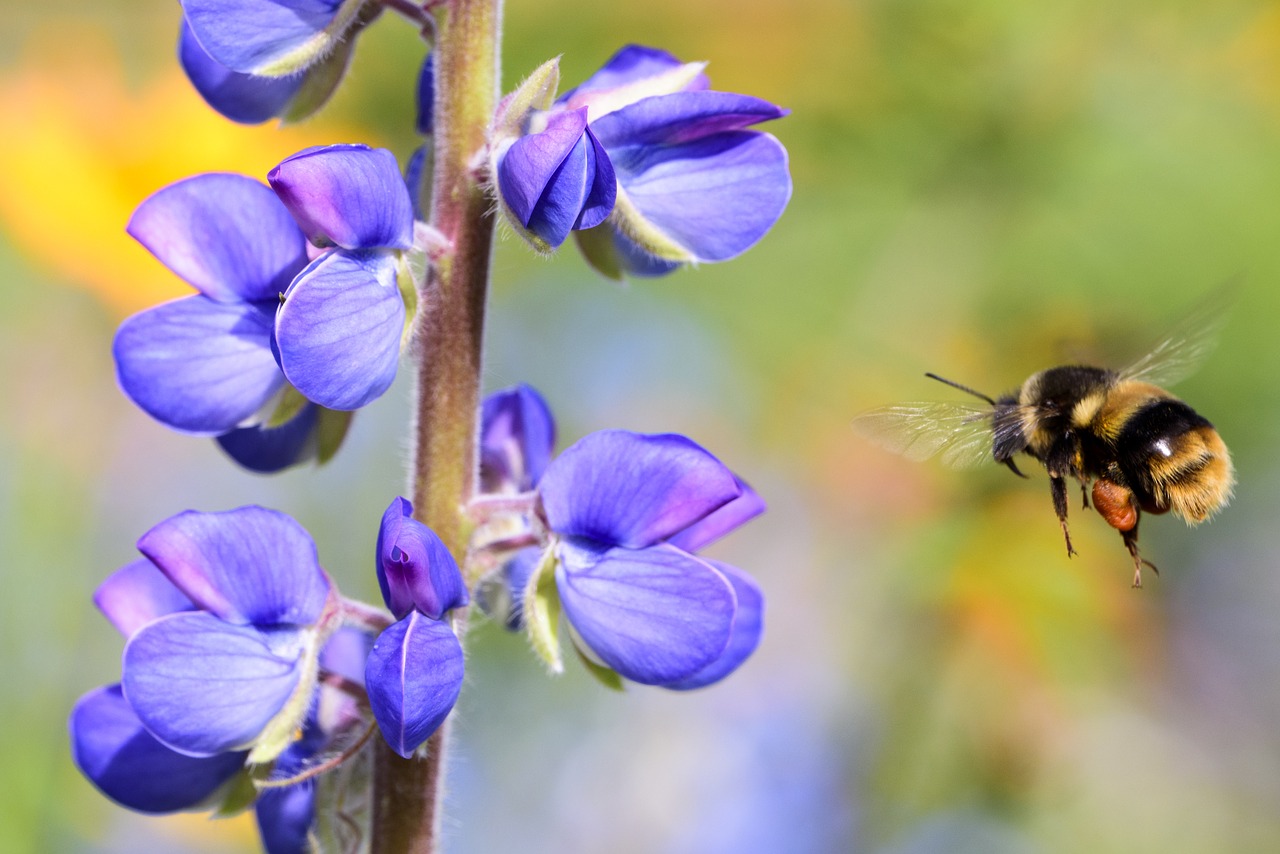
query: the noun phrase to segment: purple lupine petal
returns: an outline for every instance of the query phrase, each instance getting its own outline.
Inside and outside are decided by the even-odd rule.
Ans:
[[[291,383],[309,400],[333,410],[355,410],[378,398],[390,387],[397,369],[406,311],[396,280],[396,258],[389,252],[350,253],[335,249],[315,261],[297,277],[276,317],[276,339],[281,367]]]
[[[643,548],[681,531],[740,494],[733,473],[702,447],[679,434],[645,435],[619,430],[606,430],[585,436],[553,461],[545,473],[538,489],[550,528],[561,535],[587,538],[604,544]]]
[[[284,160],[269,173],[267,180],[312,242],[318,245],[336,245],[348,250],[384,248],[407,249],[413,245],[413,205],[396,159],[390,151],[352,144],[307,149]]]
[[[596,553],[561,543],[563,561],[556,567],[556,581],[564,611],[579,638],[607,665],[627,679],[644,684],[665,684],[691,677],[722,656],[729,642],[735,609],[734,591],[726,578],[702,560],[664,544],[638,550],[616,548]]]
[[[112,344],[119,384],[129,398],[152,417],[174,429],[199,435],[217,435],[231,430],[255,415],[285,383],[271,350],[273,304],[222,303],[201,295],[192,295],[147,309],[123,321]]]
[[[231,625],[204,611],[173,614],[143,626],[130,640],[124,650],[122,686],[129,703],[150,732],[173,749],[193,755],[210,755],[247,747],[288,703],[303,677],[303,634],[291,629],[263,632],[251,626]]]
[[[725,651],[713,662],[691,676],[663,686],[675,690],[688,690],[705,686],[721,680],[738,668],[758,647],[763,631],[764,596],[758,584],[749,576],[738,568],[716,561],[707,561],[714,567],[733,585],[737,603],[730,639]]]
[[[740,490],[739,496],[668,539],[668,543],[690,553],[697,552],[764,512],[767,508],[764,500],[745,482],[735,477]]]
[[[700,261],[723,261],[741,254],[761,239],[781,215],[790,198],[792,187],[786,150],[774,136],[754,131],[733,131],[671,146],[639,146],[609,151],[618,179],[632,207],[651,226]]]
[[[400,496],[391,502],[382,518],[377,541],[377,557],[376,572],[384,600],[398,620],[415,610],[438,621],[447,611],[466,605],[470,598],[456,562],[443,542],[430,528],[413,518],[412,504]]]
[[[313,850],[308,837],[315,819],[315,781],[308,780],[301,783],[283,788],[271,788],[261,791],[254,804],[255,816],[263,848],[266,854],[304,854]],[[303,770],[303,766],[298,764],[295,768],[283,773],[297,773]],[[277,761],[276,770],[281,773],[281,763]]]
[[[589,105],[594,118],[643,98],[669,94],[676,91],[696,91],[708,88],[709,82],[705,74],[700,73],[701,64],[686,64],[663,50],[630,44],[620,50],[598,71],[582,84],[560,96],[556,102],[570,110]]]
[[[366,631],[350,626],[343,626],[330,635],[320,653],[319,662],[321,668],[325,671],[338,674],[356,684],[364,685],[365,663],[372,645],[373,639]]]
[[[727,92],[704,91],[700,92],[684,92],[644,99],[592,121],[591,127],[602,144],[610,151],[631,146],[670,145],[693,141],[709,135],[743,129],[757,123],[783,117],[788,114],[787,110],[755,97]]]
[[[217,442],[228,455],[244,468],[261,473],[272,473],[315,457],[317,449],[316,430],[320,408],[313,404],[307,404],[294,416],[282,424],[270,427],[265,424],[236,429],[217,437]]]
[[[127,232],[173,272],[208,297],[225,302],[276,300],[306,263],[305,237],[286,209],[268,187],[244,175],[213,173],[194,176],[158,190],[139,205],[128,223]]]
[[[585,137],[587,118],[586,109],[549,114],[545,130],[518,138],[500,158],[497,170],[497,182],[504,201],[519,223],[554,247],[563,243],[579,217],[589,196],[596,173],[596,146],[588,143]]]
[[[488,493],[529,491],[538,483],[550,461],[555,441],[555,422],[546,402],[536,390],[524,383],[496,392],[485,398],[482,405],[480,448],[480,481],[482,491]]]
[[[587,149],[589,174],[588,179],[589,192],[573,225],[573,229],[586,229],[594,227],[605,221],[612,211],[616,201],[617,187],[616,175],[605,149],[588,126],[585,131],[584,136],[590,147]]]
[[[332,42],[341,35],[360,5],[349,0],[183,0],[184,13],[196,35],[207,52],[223,65],[243,73],[266,73],[282,63],[296,64],[300,67],[280,69],[281,74],[305,68],[305,58],[325,56]]]
[[[682,61],[664,50],[635,44],[630,44],[619,49],[602,67],[573,90],[564,94],[560,100],[568,100],[574,93],[610,89],[660,74],[685,65]]]
[[[417,109],[416,128],[419,134],[426,136],[433,134],[435,81],[435,65],[433,53],[429,52],[425,58],[419,74],[416,90],[416,103]]]
[[[376,640],[366,666],[366,683],[371,708],[384,738],[394,751],[407,758],[442,724],[455,703],[461,688],[464,672],[462,648],[452,630],[446,623],[433,620],[415,611],[383,631]]]
[[[147,731],[124,697],[119,685],[108,685],[86,694],[75,705],[69,719],[72,758],[79,769],[105,796],[127,808],[153,815],[197,807],[239,771],[244,763],[245,753],[222,753],[207,757],[192,757],[170,750]]]
[[[269,78],[233,71],[212,58],[200,44],[184,17],[178,47],[180,62],[191,83],[204,100],[216,111],[232,121],[247,124],[261,123],[281,114],[305,81],[303,75]]]
[[[286,514],[252,505],[229,511],[213,513],[187,511],[159,523],[138,540],[138,549],[159,567],[170,580],[204,610],[230,623],[249,623],[259,627],[312,625],[320,616],[330,591],[330,582],[319,565],[314,542],[304,528]]]
[[[140,558],[115,571],[99,585],[93,596],[95,604],[118,631],[127,639],[145,624],[168,614],[196,609],[195,604],[164,575],[150,560]]]

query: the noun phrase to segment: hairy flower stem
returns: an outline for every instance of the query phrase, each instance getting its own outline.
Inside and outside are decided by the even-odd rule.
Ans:
[[[484,317],[494,225],[492,206],[474,169],[495,109],[499,82],[499,41],[502,0],[453,0],[436,6],[435,54],[434,173],[432,177],[430,224],[449,240],[453,249],[432,266],[421,289],[414,350],[419,363],[415,422],[413,426],[412,493],[417,517],[436,532],[461,564],[465,555],[470,524],[464,511],[475,490],[477,471],[476,441]],[[442,727],[426,742],[425,753],[408,761],[398,756],[381,740],[376,740],[371,850],[376,854],[435,854],[439,845],[446,727]],[[465,612],[456,615],[455,627],[460,637],[465,635]]]

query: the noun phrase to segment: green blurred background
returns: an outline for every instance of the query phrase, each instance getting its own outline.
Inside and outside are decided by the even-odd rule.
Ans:
[[[773,130],[790,149],[796,194],[781,222],[757,248],[736,261],[622,286],[596,279],[570,248],[547,262],[508,237],[497,249],[486,372],[490,389],[528,380],[547,395],[560,421],[561,445],[603,427],[684,432],[711,448],[767,496],[771,512],[716,548],[715,556],[755,572],[770,600],[765,641],[755,658],[720,687],[686,696],[638,687],[614,696],[576,672],[550,680],[520,642],[486,623],[476,624],[450,773],[449,852],[1268,852],[1280,850],[1280,634],[1277,286],[1280,276],[1280,6],[1255,0],[1032,3],[1018,0],[586,3],[582,0],[511,1],[507,13],[504,77],[508,86],[555,53],[571,85],[630,40],[707,61],[716,88],[755,94],[793,109]],[[323,562],[346,592],[376,596],[371,557],[378,516],[403,485],[408,382],[360,414],[343,453],[329,467],[264,479],[235,470],[210,442],[170,434],[131,406],[115,387],[109,345],[121,317],[183,289],[122,232],[130,210],[151,190],[192,173],[230,168],[258,176],[304,144],[365,141],[411,153],[412,90],[421,51],[412,29],[388,15],[359,41],[349,82],[318,120],[287,129],[234,127],[214,116],[184,82],[173,58],[180,8],[170,0],[1,2],[0,68],[0,563],[4,592],[0,623],[0,851],[253,851],[248,821],[137,817],[106,802],[70,765],[64,719],[76,696],[117,676],[121,642],[89,602],[95,584],[134,555],[135,537],[173,512],[258,502],[290,512],[316,534]],[[1243,284],[1219,349],[1177,392],[1215,423],[1235,454],[1240,481],[1232,507],[1198,531],[1164,517],[1143,523],[1144,553],[1164,570],[1136,592],[1120,539],[1090,511],[1071,510],[1078,557],[1066,559],[1042,472],[1023,482],[999,468],[961,473],[893,458],[852,434],[858,411],[898,400],[959,397],[921,377],[931,369],[997,395],[1040,368],[1079,358],[1119,365],[1137,356],[1220,283],[1241,274]]]

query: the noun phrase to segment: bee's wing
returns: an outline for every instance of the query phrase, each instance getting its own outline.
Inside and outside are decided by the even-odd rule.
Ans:
[[[1214,348],[1227,319],[1227,310],[1233,302],[1237,288],[1233,280],[1219,289],[1208,299],[1188,315],[1146,355],[1118,373],[1121,380],[1137,380],[1160,386],[1170,386],[1192,374]]]
[[[852,421],[855,431],[885,448],[913,460],[919,461],[938,455],[945,465],[956,468],[972,467],[993,460],[993,408],[946,403],[913,402],[878,408],[859,415]]]

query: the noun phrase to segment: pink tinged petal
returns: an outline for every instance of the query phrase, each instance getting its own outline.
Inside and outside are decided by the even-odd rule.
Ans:
[[[737,603],[729,642],[724,652],[713,662],[689,677],[663,686],[675,690],[688,690],[705,686],[720,681],[739,667],[758,647],[763,631],[764,597],[760,588],[752,578],[736,567],[715,561],[707,561],[730,582],[734,589]]]
[[[349,626],[343,626],[330,635],[320,653],[319,662],[322,670],[340,675],[356,684],[363,684],[364,678],[365,663],[372,646],[373,638],[366,631]]]
[[[271,350],[273,304],[222,303],[201,295],[176,300],[143,311],[123,321],[112,343],[118,381],[127,396],[152,417],[175,430],[202,435],[216,435],[227,432],[254,416],[285,382]]]
[[[441,539],[429,528],[412,517],[413,507],[406,499],[396,497],[384,513],[378,535],[376,572],[385,603],[399,620],[415,610],[433,619],[440,619],[447,611],[466,605],[470,599],[458,565]]]
[[[276,339],[281,367],[289,380],[307,399],[333,410],[355,410],[380,397],[390,386],[396,374],[406,311],[396,283],[396,260],[393,254],[372,252],[355,253],[335,249],[315,261],[297,279],[276,316]]]
[[[595,553],[562,543],[562,562],[556,567],[556,581],[564,611],[578,636],[598,658],[623,677],[644,684],[663,685],[691,677],[722,656],[729,643],[736,604],[733,590],[726,578],[704,561],[664,544],[639,550],[617,548]]]
[[[145,624],[168,614],[197,609],[196,605],[183,593],[148,559],[138,559],[117,570],[99,585],[93,596],[95,604],[118,631],[127,638],[131,636]]]
[[[762,513],[767,509],[764,500],[745,482],[734,477],[741,491],[738,497],[725,504],[707,516],[668,539],[668,543],[690,553],[698,552]]]
[[[485,397],[482,406],[480,446],[480,479],[482,491],[489,493],[529,491],[537,484],[550,461],[555,442],[555,423],[549,407],[539,393],[529,385],[521,384]]]
[[[407,758],[442,724],[455,704],[463,682],[464,668],[462,649],[454,633],[446,623],[430,619],[415,611],[385,630],[376,640],[366,666],[365,682],[374,716],[387,743],[400,755]]]
[[[146,813],[159,814],[198,807],[243,767],[244,753],[223,753],[207,757],[193,757],[170,750],[147,731],[124,697],[119,684],[95,689],[81,698],[74,707],[69,720],[72,757],[79,770],[108,798],[127,808]]]
[[[126,230],[167,267],[209,298],[225,302],[271,300],[284,291],[292,277],[306,264],[305,238],[287,210],[269,188],[246,176],[213,172],[186,179],[161,189],[142,202],[131,218]]]
[[[737,131],[705,137],[695,141],[671,146],[639,146],[621,151],[610,150],[619,184],[640,217],[699,261],[712,262],[734,258],[758,242],[778,220],[790,199],[792,188],[786,149],[771,135],[753,131]]]
[[[335,245],[349,250],[384,248],[407,249],[413,245],[413,206],[406,184],[394,155],[386,149],[373,149],[363,145],[334,145],[304,150],[281,162],[267,175],[271,186],[302,227],[310,240],[319,245]]]
[[[229,624],[206,612],[173,614],[140,628],[124,648],[122,685],[126,698],[144,725],[156,738],[175,750],[195,756],[207,756],[248,747],[290,700],[303,677],[304,647],[302,633],[291,629],[263,632],[253,627]]]
[[[228,622],[262,627],[312,625],[319,619],[330,591],[330,582],[319,564],[313,540],[299,524],[286,514],[253,506],[218,513],[184,512],[156,525],[138,541],[138,548],[180,589],[201,608]]]
[[[550,529],[562,535],[587,538],[603,544],[644,548],[681,531],[739,495],[739,488],[732,472],[701,446],[680,435],[645,435],[617,429],[590,434],[562,453],[548,468],[538,489]]]

